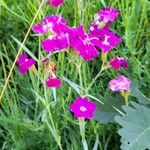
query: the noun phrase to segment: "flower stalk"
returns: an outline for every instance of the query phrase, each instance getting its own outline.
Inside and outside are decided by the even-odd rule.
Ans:
[[[84,150],[88,150],[88,146],[87,142],[85,138],[85,123],[86,125],[85,120],[84,118],[79,118],[79,124],[81,139],[82,137],[82,142]]]
[[[128,91],[121,91],[121,95],[123,96],[125,100],[125,103],[128,107],[129,103],[128,98],[130,94],[130,92]]]

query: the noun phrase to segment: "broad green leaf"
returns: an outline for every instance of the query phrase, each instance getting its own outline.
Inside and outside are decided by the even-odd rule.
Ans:
[[[136,84],[132,82],[131,87],[131,94],[130,92],[131,96],[132,96],[137,98],[139,102],[139,103],[146,104],[150,104],[150,99],[146,97],[143,93],[140,92]]]
[[[148,107],[140,105],[136,103],[132,103],[133,107],[127,106],[123,106],[123,108],[126,113],[125,115],[121,116],[116,116],[115,118],[116,122],[122,126],[122,129],[119,130],[119,134],[121,135],[121,144],[122,142],[121,149],[124,150],[139,150],[150,149],[150,115],[150,110]]]
[[[117,96],[113,97],[109,95],[110,96],[106,96],[106,98],[104,98],[103,104],[99,104],[94,118],[100,122],[101,123],[115,122],[114,117],[117,115],[123,114],[124,112],[121,106],[124,104],[124,100],[123,97],[119,96],[121,95],[115,95]]]

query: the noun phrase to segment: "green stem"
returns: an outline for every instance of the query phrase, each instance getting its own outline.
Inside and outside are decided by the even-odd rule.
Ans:
[[[129,97],[124,97],[125,99],[125,104],[128,106],[129,105],[128,98]]]
[[[104,67],[104,63],[103,63],[100,70],[96,76],[95,77],[87,88],[86,91],[87,94],[88,92],[95,82],[101,75],[102,72],[108,68]]]
[[[84,24],[84,11],[83,0],[77,0],[78,13],[79,15],[80,20],[80,24]]]
[[[128,99],[129,95],[129,91],[122,91],[121,94],[124,98],[125,99],[125,103],[128,107],[129,103]]]
[[[79,121],[80,134],[82,138],[82,142],[84,150],[88,150],[88,146],[87,142],[85,138],[85,122],[84,118],[80,118]]]
[[[83,84],[82,80],[81,67],[81,62],[78,67],[79,79],[80,83],[81,91],[80,95],[83,95]]]
[[[59,136],[56,128],[54,123],[52,115],[50,109],[49,100],[48,102],[47,92],[46,85],[44,85],[44,90],[45,100],[44,105],[47,111],[49,116],[49,120],[47,120],[45,121],[50,130],[54,137],[56,142],[58,145],[60,149],[61,150],[63,150],[61,144],[61,140],[60,136]],[[49,121],[50,119],[50,123]]]

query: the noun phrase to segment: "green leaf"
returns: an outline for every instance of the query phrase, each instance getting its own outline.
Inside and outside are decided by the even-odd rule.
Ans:
[[[131,87],[131,93],[130,91],[131,96],[136,97],[138,99],[139,103],[146,104],[144,105],[149,104],[150,104],[150,99],[146,97],[143,93],[140,92],[137,86],[134,82],[132,82]]]
[[[125,115],[121,116],[116,116],[115,118],[116,122],[122,126],[122,129],[119,130],[119,134],[121,135],[121,144],[122,142],[121,149],[124,150],[140,150],[149,149],[150,147],[150,109],[144,106],[140,105],[136,103],[132,103],[133,107],[127,106],[123,106],[123,108],[126,113]]]
[[[24,47],[22,47],[25,52],[29,55],[35,60],[38,61],[38,60],[34,54],[24,45],[23,46]],[[20,41],[13,36],[11,36],[14,40],[19,46],[22,46],[22,44]]]
[[[77,84],[73,82],[66,78],[67,77],[62,76],[62,80],[66,81],[79,95],[80,93],[80,86]]]
[[[96,112],[94,118],[97,120],[101,123],[115,122],[114,117],[117,115],[123,114],[124,112],[121,106],[124,104],[124,100],[122,96],[118,95],[117,95],[114,97],[113,97],[109,95],[108,97],[107,95],[105,99],[104,97],[105,101],[104,100],[103,104],[99,104]]]

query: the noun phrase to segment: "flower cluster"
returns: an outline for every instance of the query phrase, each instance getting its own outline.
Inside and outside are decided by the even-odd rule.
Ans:
[[[83,25],[80,25],[76,27],[72,27],[68,25],[66,19],[59,15],[55,15],[47,16],[43,19],[41,23],[37,23],[37,24],[33,26],[32,31],[40,35],[44,35],[45,39],[43,40],[41,45],[43,50],[50,55],[55,52],[59,52],[64,51],[69,48],[72,48],[83,60],[90,61],[97,57],[101,53],[106,55],[106,54],[118,45],[122,40],[116,33],[112,32],[110,26],[110,22],[114,22],[119,15],[119,12],[114,8],[106,7],[105,9],[101,10],[95,15],[94,19],[91,23],[89,28],[89,32],[86,32]],[[75,117],[80,118],[92,119],[94,115],[96,108],[96,104],[88,99],[86,98],[78,97],[70,106],[70,110],[74,113]],[[55,75],[55,64],[50,61],[49,63],[49,58],[47,58],[41,63],[48,68],[46,72],[48,73],[45,83],[48,88],[59,88],[62,84],[61,80]],[[108,86],[112,91],[116,91],[120,92],[125,90],[129,90],[131,81],[122,75],[109,82]],[[25,74],[28,70],[30,68],[36,63],[32,58],[28,58],[27,54],[22,54],[16,63],[19,65],[19,73]],[[109,67],[118,71],[123,68],[128,68],[128,63],[126,59],[118,56],[109,61]],[[63,4],[64,0],[48,0],[49,4],[54,7],[57,7]]]
[[[121,38],[118,37],[114,32],[110,31],[109,22],[110,21],[114,21],[118,15],[119,13],[113,8],[107,8],[103,13],[103,11],[98,13],[98,16],[93,22],[88,33],[86,33],[84,28],[82,24],[76,27],[71,27],[67,25],[67,21],[61,16],[57,15],[53,15],[45,17],[39,25],[39,23],[37,24],[33,27],[33,31],[42,35],[48,33],[48,37],[42,42],[42,48],[47,52],[62,51],[68,48],[68,47],[72,47],[84,60],[89,61],[93,60],[95,58],[100,54],[99,50],[100,48],[102,52],[107,52],[114,48],[121,42]],[[99,27],[100,22],[100,18],[102,23],[104,19],[105,20],[104,24],[105,24],[103,28]],[[104,15],[104,13],[106,10],[106,18],[102,19]],[[111,14],[112,12],[112,15],[108,15]],[[106,22],[107,19],[107,24]]]

